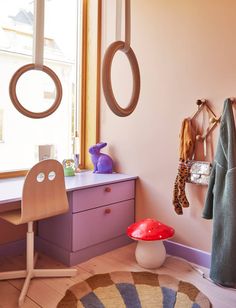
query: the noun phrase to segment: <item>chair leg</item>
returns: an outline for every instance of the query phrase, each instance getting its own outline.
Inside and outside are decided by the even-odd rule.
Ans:
[[[19,278],[23,278],[28,277],[28,275],[30,272],[32,276],[32,274],[34,266],[34,237],[33,226],[33,222],[29,222],[28,225],[27,235],[26,242],[26,261],[27,263],[26,270],[16,271],[12,271],[0,273],[0,280],[15,279]]]
[[[27,244],[26,259],[26,263],[27,273],[32,272],[32,271],[34,267],[34,235],[33,226],[33,222],[28,222],[27,239]]]
[[[19,306],[21,306],[24,302],[24,300],[28,290],[31,278],[35,277],[34,276],[34,239],[33,222],[28,222],[27,238],[26,245],[26,268],[27,274],[19,299]]]
[[[25,278],[27,275],[27,271],[25,270],[21,270],[19,271],[12,271],[4,272],[0,273],[0,280],[6,280],[10,279]]]
[[[67,268],[69,269],[34,269],[34,277],[71,277],[76,276],[77,272],[77,269],[73,269]]]
[[[26,270],[6,272],[0,273],[0,280],[3,280],[19,278],[26,278],[20,294],[19,301],[19,306],[22,306],[30,284],[30,280],[35,277],[71,277],[77,275],[77,270],[68,268],[69,269],[34,269],[34,266],[37,260],[37,252],[34,257],[34,241],[33,222],[28,222],[27,240],[26,245],[27,245],[26,250]]]
[[[25,297],[27,293],[29,287],[30,281],[32,277],[32,272],[28,273],[23,285],[20,295],[19,300],[18,299],[19,306],[22,306],[23,302],[24,304]]]

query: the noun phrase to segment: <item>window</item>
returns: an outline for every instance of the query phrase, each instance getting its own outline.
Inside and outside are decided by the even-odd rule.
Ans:
[[[32,63],[33,46],[34,2],[30,0],[9,0],[0,2],[0,87],[1,91],[0,98],[0,172],[28,169],[39,160],[40,149],[44,146],[54,152],[54,157],[60,161],[72,157],[72,139],[79,126],[78,122],[81,107],[79,103],[81,82],[79,76],[81,54],[80,42],[82,18],[81,1],[73,0],[45,0],[44,45],[44,64],[53,70],[59,78],[62,84],[63,92],[62,101],[58,109],[48,117],[40,119],[27,118],[16,110],[11,102],[8,89],[11,78],[15,71],[25,64]],[[17,90],[20,101],[25,101],[28,109],[37,105],[44,110],[48,103],[55,95],[55,90],[50,78],[39,78],[37,70],[32,73],[28,72],[20,77]]]

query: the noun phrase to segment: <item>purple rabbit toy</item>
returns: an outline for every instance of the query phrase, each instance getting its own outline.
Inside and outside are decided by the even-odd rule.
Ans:
[[[89,148],[89,152],[91,155],[92,162],[94,166],[94,173],[112,173],[113,169],[113,162],[112,158],[108,155],[103,153],[100,153],[100,150],[108,144],[104,142],[101,142],[94,145]]]

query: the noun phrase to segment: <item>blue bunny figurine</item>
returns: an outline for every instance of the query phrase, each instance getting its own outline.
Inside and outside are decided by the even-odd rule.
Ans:
[[[104,142],[101,142],[94,145],[89,148],[89,152],[91,155],[91,159],[94,166],[94,173],[112,173],[113,169],[113,162],[112,158],[108,155],[103,153],[100,153],[100,150],[108,144]]]

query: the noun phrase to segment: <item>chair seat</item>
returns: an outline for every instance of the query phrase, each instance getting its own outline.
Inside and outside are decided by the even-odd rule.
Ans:
[[[0,219],[1,218],[6,221],[15,225],[17,225],[21,224],[21,210],[19,209],[20,210],[15,210],[1,213],[0,215]]]

